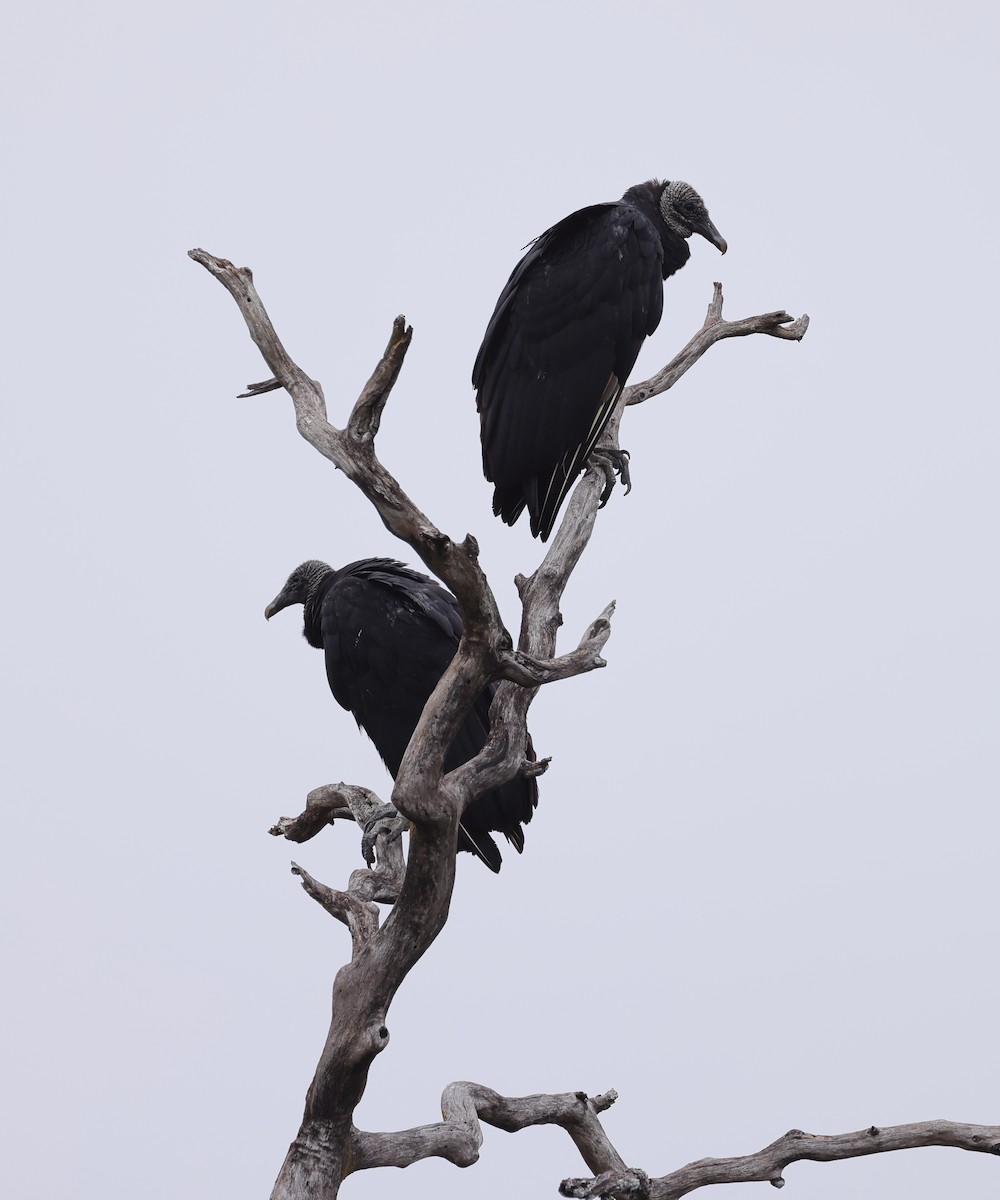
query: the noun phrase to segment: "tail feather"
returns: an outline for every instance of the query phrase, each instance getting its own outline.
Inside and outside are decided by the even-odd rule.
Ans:
[[[460,823],[459,828],[460,844],[463,837],[468,845],[458,847],[470,850],[474,853],[495,873],[499,873],[502,863],[502,857],[496,844],[486,831],[478,832],[476,839],[472,836],[464,823]]]

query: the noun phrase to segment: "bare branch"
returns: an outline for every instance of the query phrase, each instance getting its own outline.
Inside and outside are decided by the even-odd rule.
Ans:
[[[375,793],[364,787],[340,783],[317,787],[307,794],[305,810],[296,817],[282,817],[269,830],[272,836],[280,836],[297,843],[308,841],[335,820],[355,820],[363,826],[381,803]]]
[[[394,321],[392,334],[383,356],[355,404],[348,422],[348,433],[360,441],[371,443],[379,430],[383,410],[402,367],[406,352],[412,339],[412,327],[406,326],[404,317],[400,315]]]
[[[611,601],[588,628],[575,651],[554,659],[540,660],[517,651],[502,655],[499,677],[527,687],[536,688],[544,684],[572,677],[606,666],[606,661],[599,655],[611,634],[611,617],[615,609],[615,602]]]
[[[651,1182],[650,1200],[675,1200],[698,1188],[723,1183],[766,1181],[777,1187],[783,1186],[783,1170],[791,1163],[804,1160],[826,1162],[900,1150],[931,1146],[951,1147],[979,1153],[1000,1154],[1000,1126],[984,1126],[937,1120],[884,1128],[874,1126],[856,1132],[831,1136],[807,1134],[793,1129],[759,1152],[741,1157],[699,1160]]]
[[[216,257],[201,249],[189,251],[189,257],[203,266],[230,292],[245,318],[250,334],[276,379],[252,386],[251,391],[270,391],[275,382],[293,394],[299,389],[315,392],[322,405],[322,391],[319,384],[309,379],[293,361],[278,338],[254,286],[250,268],[238,268],[227,260]]]
[[[481,1085],[466,1082],[449,1085],[442,1098],[443,1122],[394,1133],[370,1133],[352,1129],[352,1169],[358,1170],[381,1166],[404,1166],[427,1157],[440,1157],[464,1167],[477,1161],[482,1141],[480,1121],[511,1133],[538,1124],[557,1124],[567,1130],[594,1176],[587,1178],[569,1178],[561,1182],[559,1192],[567,1197],[647,1197],[651,1200],[673,1200],[702,1187],[726,1183],[767,1181],[781,1188],[784,1168],[795,1160],[831,1161],[924,1146],[947,1146],[981,1153],[1000,1154],[1000,1127],[933,1121],[881,1129],[876,1127],[838,1136],[810,1135],[794,1129],[760,1152],[744,1157],[700,1160],[661,1178],[650,1178],[644,1171],[626,1166],[605,1133],[597,1116],[617,1100],[615,1091],[591,1099],[581,1092],[508,1099]]]
[[[808,329],[809,319],[805,314],[797,319],[782,310],[729,322],[722,319],[723,300],[722,285],[717,281],[703,327],[667,365],[649,379],[627,387],[623,394],[624,406],[639,404],[670,389],[683,374],[687,372],[711,346],[724,339],[761,334],[787,340],[801,341]]]
[[[351,1161],[354,1170],[383,1166],[404,1166],[427,1157],[442,1157],[460,1166],[467,1166],[477,1161],[482,1140],[480,1121],[510,1133],[535,1125],[552,1124],[563,1127],[577,1146],[587,1166],[597,1174],[607,1171],[625,1172],[627,1168],[607,1136],[598,1118],[618,1098],[614,1090],[592,1099],[583,1092],[508,1098],[480,1084],[456,1081],[444,1090],[441,1105],[443,1122],[394,1133],[368,1133],[356,1129],[352,1131]]]
[[[379,926],[379,911],[376,904],[362,900],[348,891],[334,890],[316,880],[303,868],[293,862],[291,866],[292,873],[300,876],[304,890],[328,912],[344,923],[348,928],[352,937],[354,956],[371,938]]]
[[[255,397],[271,391],[280,390],[283,386],[280,380],[272,378],[268,380],[248,385],[248,390],[244,393],[238,394],[237,399],[243,399]]]

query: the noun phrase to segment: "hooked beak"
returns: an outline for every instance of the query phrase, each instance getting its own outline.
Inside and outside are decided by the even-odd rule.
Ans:
[[[277,596],[265,607],[264,612],[265,619],[269,621],[276,613],[289,606],[293,602],[286,598],[283,592]]]
[[[718,248],[720,252],[724,255],[728,248],[728,244],[709,218],[706,216],[705,221],[696,225],[692,225],[693,230],[702,236]]]

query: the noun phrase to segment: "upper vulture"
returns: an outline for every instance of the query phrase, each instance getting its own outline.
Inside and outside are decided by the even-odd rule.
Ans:
[[[265,609],[266,618],[297,602],[304,605],[304,636],[311,646],[324,650],[328,683],[335,698],[368,734],[394,778],[426,702],[457,650],[463,625],[456,599],[435,581],[394,560],[374,558],[356,561],[336,571],[322,561],[307,561],[294,570],[278,595]],[[501,869],[501,854],[490,832],[502,832],[519,853],[523,848],[523,825],[530,820],[538,799],[536,779],[518,777],[470,802],[461,819],[458,848],[475,853],[496,873]],[[489,730],[489,707],[498,684],[493,682],[483,692],[470,711],[443,764],[446,772],[468,761],[484,747]]]
[[[690,255],[687,239],[696,231],[725,253],[728,245],[711,221],[704,202],[688,183],[651,180],[628,189],[620,201],[590,206],[572,214],[536,238],[507,281],[489,323],[472,372],[481,424],[484,474],[495,486],[493,509],[507,524],[513,524],[527,505],[532,535],[548,539],[563,499],[584,466],[613,411],[644,340],[656,330],[662,314],[663,280],[684,266]]]

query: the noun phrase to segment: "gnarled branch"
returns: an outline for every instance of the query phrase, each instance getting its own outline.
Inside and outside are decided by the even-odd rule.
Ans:
[[[658,1179],[625,1164],[604,1130],[598,1116],[618,1099],[615,1091],[591,1098],[582,1092],[507,1098],[480,1084],[457,1082],[445,1089],[441,1105],[444,1121],[393,1133],[372,1133],[352,1129],[352,1171],[382,1166],[405,1166],[428,1157],[439,1157],[464,1167],[477,1162],[482,1141],[481,1122],[512,1133],[539,1124],[557,1124],[567,1131],[593,1175],[564,1179],[559,1186],[560,1195],[588,1200],[593,1197],[647,1197],[651,1200],[674,1200],[703,1187],[728,1183],[768,1181],[775,1187],[784,1186],[783,1170],[794,1161],[833,1161],[926,1146],[952,1147],[980,1153],[1000,1155],[1000,1126],[971,1125],[940,1120],[882,1128],[875,1127],[836,1136],[812,1135],[793,1129],[756,1154],[738,1157],[699,1160]]]
[[[334,1197],[345,1174],[399,1149],[401,1135],[362,1134],[351,1126],[373,1059],[389,1043],[386,1015],[396,989],[445,924],[452,895],[459,816],[472,796],[521,772],[544,770],[544,763],[532,764],[526,725],[527,710],[539,685],[603,665],[600,653],[609,635],[611,606],[594,622],[576,651],[558,658],[555,649],[561,595],[588,542],[605,489],[604,472],[589,469],[575,489],[544,559],[530,579],[518,578],[523,611],[516,653],[478,559],[478,546],[471,534],[458,543],[436,528],[377,459],[373,443],[413,333],[402,317],[396,318],[386,350],[354,405],[344,430],[329,423],[322,387],[294,363],[279,340],[255,288],[251,272],[199,249],[189,254],[225,286],[235,300],[273,378],[251,386],[247,394],[260,395],[282,386],[291,395],[298,432],[360,488],[392,534],[408,543],[424,564],[454,592],[461,609],[465,629],[456,655],[426,705],[397,774],[392,802],[402,815],[414,821],[405,873],[398,841],[388,829],[377,833],[379,869],[353,872],[347,892],[333,891],[296,867],[309,893],[351,928],[355,954],[335,978],[331,1027],[307,1098],[305,1115],[272,1192],[273,1200]],[[627,1172],[599,1125],[596,1103],[581,1095],[508,1101],[476,1085],[456,1085],[446,1095],[446,1128],[428,1127],[413,1145],[455,1147],[453,1161],[475,1161],[479,1118],[510,1128],[541,1122],[565,1125],[593,1171]],[[491,710],[492,735],[480,755],[445,778],[442,764],[464,718],[489,680],[503,677]],[[281,823],[272,831],[294,840],[305,840],[325,825],[367,805],[370,792],[358,799],[342,788],[312,792],[304,814]],[[761,327],[736,330],[721,321],[721,289],[717,289],[719,316],[696,357],[721,337],[774,331],[787,320],[784,313],[754,319]],[[601,446],[614,448],[622,407],[638,400],[628,390]],[[373,900],[396,900],[389,918],[380,926]],[[464,1130],[465,1142],[455,1143],[456,1130]]]
[[[627,1168],[604,1131],[598,1116],[615,1102],[618,1094],[613,1091],[592,1098],[583,1092],[534,1095],[516,1098],[505,1097],[481,1084],[457,1081],[447,1087],[441,1098],[442,1122],[393,1133],[371,1133],[352,1129],[352,1169],[359,1170],[382,1166],[405,1166],[428,1157],[442,1157],[462,1167],[477,1162],[482,1139],[481,1122],[511,1133],[533,1126],[546,1124],[562,1126],[573,1140],[587,1165],[596,1173],[608,1170],[624,1172]]]
[[[324,785],[311,790],[306,796],[306,809],[294,818],[282,817],[268,830],[274,836],[281,836],[291,841],[300,843],[309,840],[328,825],[339,819],[355,820],[363,826],[377,810],[381,803],[375,793],[366,788],[341,783]]]
[[[293,862],[292,873],[300,877],[304,890],[328,912],[346,925],[351,933],[354,957],[373,939],[379,927],[380,914],[376,902],[393,903],[397,900],[405,873],[403,856],[397,833],[391,826],[379,823],[372,830],[373,818],[387,809],[375,793],[366,788],[341,783],[315,789],[307,795],[307,809],[296,818],[283,818],[269,831],[274,835],[283,835],[290,840],[305,841],[326,824],[346,816],[353,818],[365,831],[363,846],[370,842],[373,869],[352,871],[347,890],[336,890],[314,879],[304,868]]]

